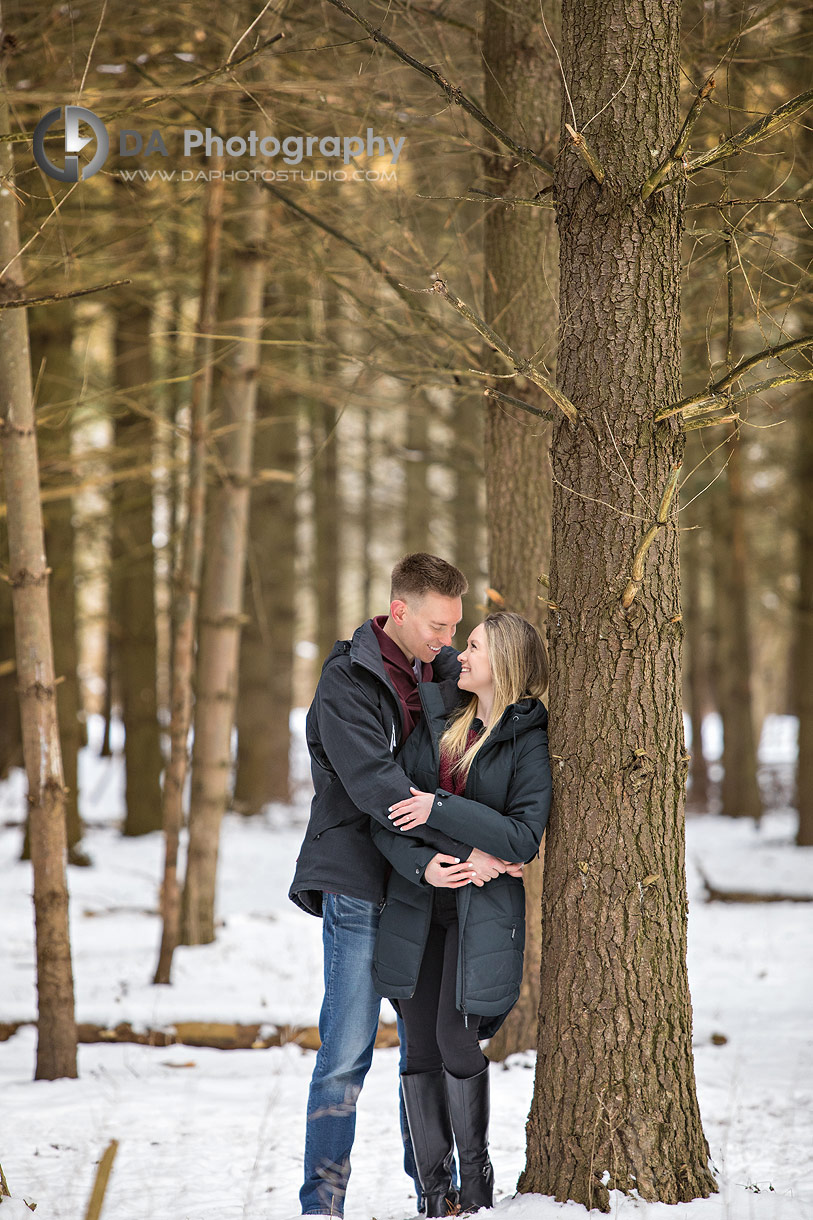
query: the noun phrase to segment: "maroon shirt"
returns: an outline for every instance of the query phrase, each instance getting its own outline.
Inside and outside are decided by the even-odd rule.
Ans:
[[[452,794],[460,796],[464,795],[467,776],[452,772],[452,760],[450,755],[441,750],[439,770],[439,787]],[[476,718],[469,730],[465,748],[467,751],[483,730],[483,723]]]
[[[433,669],[431,663],[416,661],[420,674],[419,678],[412,664],[398,646],[383,629],[388,617],[382,615],[372,618],[372,624],[381,652],[385,667],[399,697],[402,709],[403,729],[401,744],[406,740],[420,718],[421,706],[417,683],[421,681],[431,681],[433,677]]]

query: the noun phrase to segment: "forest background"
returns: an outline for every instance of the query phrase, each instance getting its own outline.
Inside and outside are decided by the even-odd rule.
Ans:
[[[77,762],[90,713],[124,730],[127,836],[167,829],[178,839],[192,689],[195,693],[190,857],[183,897],[166,862],[164,971],[179,937],[191,945],[213,939],[218,830],[226,805],[248,817],[290,797],[290,710],[308,703],[323,656],[364,617],[386,609],[389,568],[401,552],[426,548],[454,560],[471,580],[460,638],[489,606],[509,604],[547,628],[562,615],[551,584],[549,527],[555,491],[576,496],[549,467],[550,438],[562,425],[541,385],[555,382],[562,327],[550,169],[563,148],[601,184],[590,141],[578,132],[563,146],[560,107],[577,85],[554,51],[565,36],[554,5],[484,6],[368,4],[355,16],[340,4],[247,6],[204,13],[197,4],[88,6],[3,4],[3,56],[14,189],[3,201],[19,222],[19,241],[6,264],[6,314],[27,327],[37,437],[69,853],[73,864],[93,864],[83,849]],[[665,177],[684,186],[682,378],[690,403],[678,498],[682,605],[670,618],[685,639],[683,707],[692,726],[716,712],[724,730],[722,765],[710,768],[696,742],[687,758],[689,806],[752,819],[791,802],[799,811],[798,844],[813,843],[813,631],[813,424],[810,395],[810,115],[800,103],[750,142],[733,140],[715,162],[703,156],[811,89],[809,5],[683,4],[679,111],[694,121],[683,148],[660,147]],[[104,121],[112,142],[103,170],[66,188],[34,164],[29,137],[44,113],[63,104],[85,105]],[[17,692],[22,680],[11,602],[21,587],[10,562],[0,594],[0,774],[25,761]],[[622,68],[616,88],[603,88],[600,61],[582,66],[600,106],[578,118],[581,134],[613,104],[647,56],[642,38],[614,47],[604,38]],[[799,773],[757,766],[757,742],[769,713],[799,719]],[[627,441],[608,424],[602,478],[629,483],[654,512],[628,468]],[[238,143],[252,131],[281,147],[262,181]],[[573,569],[588,569],[596,539],[589,523],[571,533]],[[643,582],[608,542],[607,566],[634,600]],[[528,998],[507,1037],[526,1043],[537,1009]],[[6,325],[6,367],[19,367],[19,331]],[[636,792],[652,770],[644,747],[631,764]],[[187,149],[182,134],[188,128],[220,137]],[[60,157],[58,129],[44,147]]]

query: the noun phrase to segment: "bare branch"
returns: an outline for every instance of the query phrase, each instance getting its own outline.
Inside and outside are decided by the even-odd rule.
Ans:
[[[594,150],[585,137],[569,124],[565,123],[566,128],[579,155],[585,163],[599,185],[603,184],[605,173]]]
[[[554,412],[541,409],[496,389],[489,388],[484,391],[484,397],[519,408],[528,413],[537,417],[550,421],[554,420],[557,416]]]
[[[12,308],[22,308],[54,303],[130,284],[131,279],[123,279],[98,285],[83,289],[37,297],[31,297],[15,299],[0,300],[0,310]]]
[[[578,410],[562,391],[540,372],[532,362],[518,355],[509,346],[495,331],[466,304],[451,293],[443,280],[438,277],[434,279],[432,290],[446,301],[498,352],[512,365],[517,373],[526,377],[539,387],[556,403],[571,422],[577,422],[579,418]]]
[[[805,370],[799,373],[790,371],[785,375],[763,382],[732,395],[726,393],[745,373],[766,360],[780,357],[790,352],[813,346],[813,336],[805,336],[774,347],[770,347],[743,359],[724,376],[704,390],[666,407],[656,413],[655,420],[659,422],[673,415],[688,412],[693,415],[704,409],[716,409],[716,405],[730,404],[779,385],[808,380],[813,376],[813,370]]]
[[[439,73],[416,59],[342,0],[327,0],[335,7],[362,26],[374,41],[386,47],[405,63],[435,83],[451,104],[458,105],[505,147],[509,149],[520,160],[553,176],[553,165],[542,159],[532,150],[515,142],[509,135],[495,124],[486,114],[457,87],[452,85]]]
[[[792,205],[813,204],[813,196],[809,194],[795,197],[737,198],[692,204],[686,206],[687,211],[712,208],[721,210],[733,206],[753,206],[765,204],[778,205]]]
[[[498,203],[510,206],[527,206],[553,210],[557,207],[552,199],[541,199],[542,191],[534,198],[526,199],[500,195],[477,188],[470,188],[468,195],[464,196],[429,196],[418,193],[416,198],[434,201],[454,201],[478,203]],[[472,194],[479,197],[471,198]]]
[[[685,432],[732,422],[737,423],[741,422],[741,418],[737,412],[713,418],[693,418],[684,422],[682,426],[684,432]]]
[[[664,528],[667,523],[670,507],[676,490],[678,477],[681,467],[679,463],[671,472],[661,500],[656,520],[649,526],[640,543],[634,557],[631,577],[628,582],[622,595],[621,604],[625,611],[629,609],[643,581],[645,557],[660,529]]]
[[[278,33],[255,48],[241,56],[191,80],[182,83],[155,96],[141,99],[134,104],[102,116],[102,122],[106,124],[114,120],[155,106],[186,91],[200,87],[246,63],[256,58],[272,45],[284,37],[284,33]],[[33,132],[17,132],[0,135],[0,143],[25,143],[33,141]]]
[[[349,248],[377,274],[382,277],[389,286],[407,306],[413,315],[422,321],[426,321],[427,315],[423,302],[409,292],[389,270],[383,259],[376,256],[345,233],[333,226],[316,214],[303,207],[272,182],[264,178],[258,180],[259,185],[269,192],[291,211]],[[202,118],[187,101],[179,103],[189,114],[200,122],[204,122]],[[209,121],[208,125],[214,134],[225,140],[225,134]],[[140,70],[146,79],[151,79],[142,67]]]
[[[677,139],[666,159],[653,172],[645,183],[641,191],[641,197],[645,200],[654,192],[675,164],[682,160],[686,150],[691,132],[707,100],[715,86],[714,78],[710,77],[701,88],[691,107]]]
[[[721,141],[711,149],[692,159],[682,172],[690,176],[727,158],[738,154],[748,147],[783,129],[788,123],[813,105],[813,90],[807,90],[727,139]],[[659,189],[672,184],[676,180],[674,176],[661,182]]]

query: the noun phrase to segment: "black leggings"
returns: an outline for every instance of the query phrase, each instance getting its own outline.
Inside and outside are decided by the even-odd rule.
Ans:
[[[400,1000],[399,1005],[406,1031],[406,1073],[434,1072],[444,1066],[454,1077],[465,1078],[476,1075],[487,1065],[478,1041],[479,1017],[469,1014],[467,1027],[462,1013],[455,1007],[458,929],[457,911],[454,891],[439,889],[435,891],[432,921],[414,995],[410,1000]]]

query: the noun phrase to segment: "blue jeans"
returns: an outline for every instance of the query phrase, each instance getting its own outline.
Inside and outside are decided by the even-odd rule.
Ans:
[[[372,961],[379,916],[378,904],[326,892],[323,896],[324,996],[319,1022],[320,1044],[308,1097],[304,1184],[300,1192],[301,1213],[343,1214],[356,1121],[356,1102],[371,1062],[378,1027],[380,1000],[372,985]],[[405,1149],[404,1168],[415,1184],[420,1204],[420,1186],[401,1100],[401,1128]],[[399,1020],[402,1071],[405,1065],[405,1040]]]

